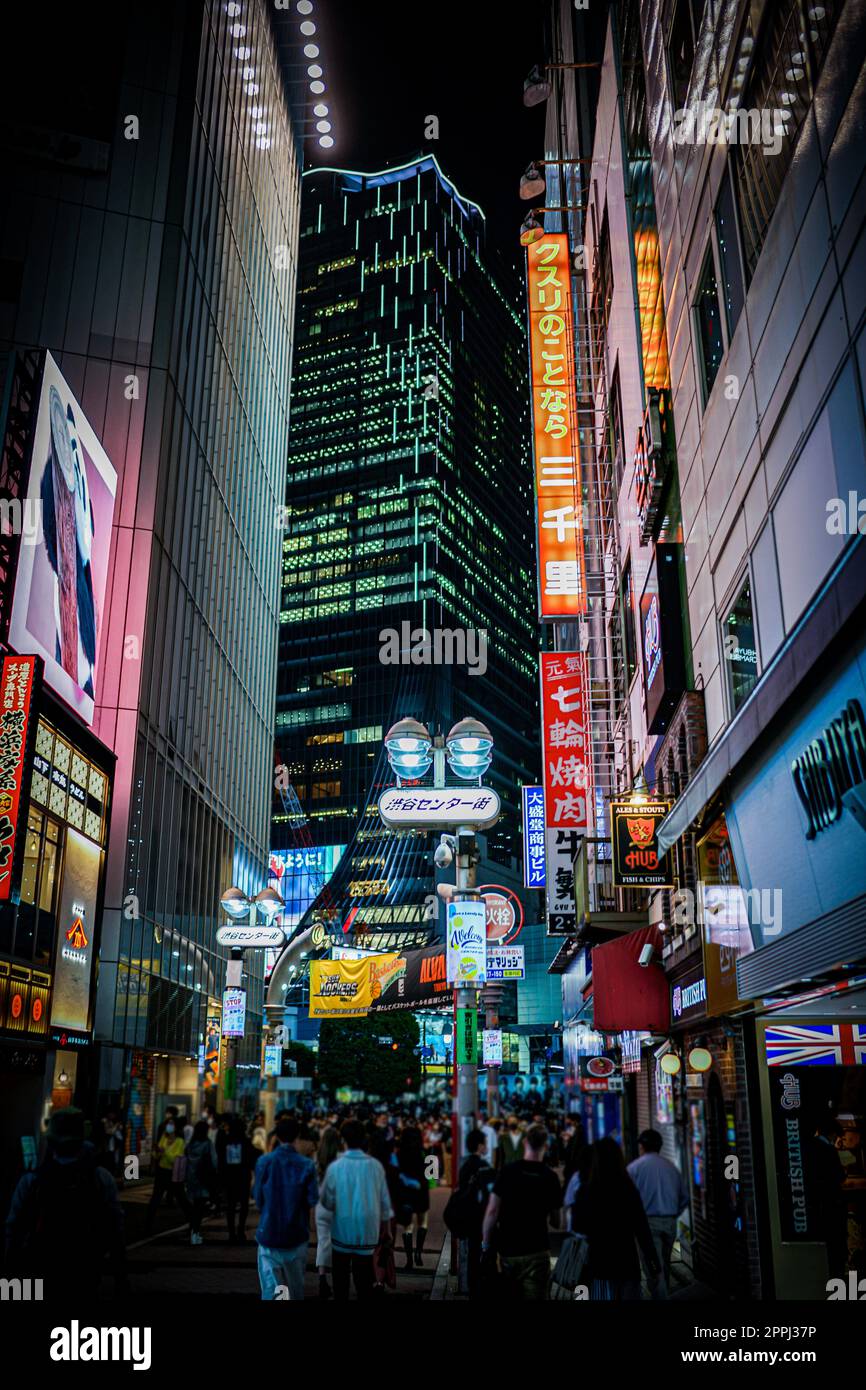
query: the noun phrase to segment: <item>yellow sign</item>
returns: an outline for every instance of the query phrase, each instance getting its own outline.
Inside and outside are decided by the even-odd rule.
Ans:
[[[318,1019],[355,1017],[366,1015],[373,1001],[381,995],[384,977],[390,984],[399,957],[393,952],[385,955],[371,956],[356,960],[314,960],[310,966],[310,994],[309,1017]]]

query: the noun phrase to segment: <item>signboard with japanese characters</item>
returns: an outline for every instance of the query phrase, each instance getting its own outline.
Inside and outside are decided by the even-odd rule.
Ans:
[[[544,766],[544,793],[547,829],[566,829],[589,833],[592,822],[592,786],[589,705],[586,656],[582,653],[541,653],[540,660]]]
[[[580,479],[580,461],[575,389],[575,354],[568,238],[565,233],[547,234],[527,247],[527,262],[539,576],[539,613],[543,621],[573,618],[586,611],[586,595]]]
[[[0,901],[9,900],[17,861],[20,855],[15,853],[24,839],[18,833],[25,767],[30,768],[29,743],[34,721],[31,710],[41,664],[36,656],[17,657],[10,655],[3,658],[0,679]]]
[[[474,986],[483,984],[486,976],[486,960],[487,944],[485,903],[479,899],[474,901],[448,901],[447,906],[447,957],[446,970],[448,982],[460,986]]]
[[[586,656],[581,653],[542,653],[540,659],[542,726],[544,766],[544,797],[546,828],[546,879],[548,931],[554,935],[575,930],[575,904],[573,863],[581,838],[590,832],[594,812],[592,784],[588,686]]]
[[[523,882],[525,888],[541,889],[545,888],[545,842],[544,795],[542,786],[523,786],[521,790],[522,802],[523,848]]]
[[[487,980],[492,981],[510,979],[525,979],[524,947],[520,946],[503,945],[493,945],[489,941],[487,951]]]
[[[575,830],[552,830],[548,828],[546,832],[546,846],[547,884],[546,895],[548,934],[557,935],[572,933],[576,928],[576,916],[574,862],[582,836]]]
[[[503,1038],[502,1031],[498,1029],[484,1029],[482,1035],[482,1065],[487,1066],[500,1066],[503,1062]]]
[[[524,910],[520,899],[514,891],[504,885],[488,884],[477,888],[485,903],[486,913],[486,926],[488,943],[508,944],[516,939],[522,929],[524,921]]]
[[[410,787],[406,788],[388,788],[379,798],[378,808],[381,819],[386,826],[398,829],[415,828],[453,830],[461,826],[483,829],[491,827],[499,818],[501,805],[498,794],[488,787],[449,787],[440,790],[428,787]]]
[[[244,1037],[246,1000],[246,990],[236,987],[225,988],[223,993],[222,1022],[222,1037],[227,1038],[240,1038]]]
[[[668,801],[637,802],[627,800],[610,802],[612,842],[613,887],[673,887],[669,856],[658,854],[657,833],[659,825],[668,813],[672,804]]]

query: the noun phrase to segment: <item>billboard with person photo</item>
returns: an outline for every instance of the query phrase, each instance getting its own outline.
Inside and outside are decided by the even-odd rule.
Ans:
[[[97,659],[106,588],[117,475],[101,444],[51,354],[46,352],[33,436],[26,506],[36,507],[41,522],[35,542],[20,546],[8,642],[17,652],[40,654],[45,664],[45,681],[88,725],[93,723]]]

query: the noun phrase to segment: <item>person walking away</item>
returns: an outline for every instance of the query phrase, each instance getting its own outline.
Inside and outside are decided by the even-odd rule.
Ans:
[[[482,1227],[484,1216],[495,1179],[495,1170],[487,1159],[488,1147],[485,1127],[470,1131],[466,1140],[467,1156],[460,1168],[458,1178],[458,1192],[466,1194],[467,1201],[473,1214],[470,1233],[465,1239],[467,1266],[467,1283],[469,1298],[475,1298],[479,1295],[481,1281]]]
[[[107,1265],[114,1279],[115,1293],[127,1292],[122,1210],[115,1181],[107,1169],[97,1163],[92,1146],[85,1141],[84,1117],[81,1111],[72,1107],[52,1113],[47,1129],[45,1157],[39,1167],[23,1174],[14,1190],[6,1223],[6,1272],[17,1277],[42,1278],[51,1274],[62,1280],[71,1271],[77,1296],[88,1303],[98,1296],[100,1279]]]
[[[192,1137],[186,1147],[185,1193],[189,1209],[190,1231],[190,1245],[197,1246],[202,1244],[201,1224],[206,1205],[218,1181],[218,1177],[213,1147],[210,1141],[207,1121],[199,1120],[193,1127]]]
[[[260,1214],[260,1222],[256,1232],[258,1273],[263,1301],[274,1301],[279,1290],[286,1289],[290,1301],[303,1301],[306,1256],[310,1238],[311,1213],[319,1198],[315,1166],[311,1160],[300,1155],[294,1147],[299,1131],[298,1120],[287,1118],[279,1121],[275,1130],[276,1148],[261,1157],[255,1167],[254,1198]]]
[[[240,1116],[225,1116],[222,1129],[217,1141],[217,1154],[220,1182],[225,1195],[229,1243],[242,1244],[246,1241],[245,1228],[249,1210],[251,1179],[259,1153],[253,1147]]]
[[[557,1177],[544,1161],[548,1140],[547,1132],[541,1126],[531,1126],[524,1139],[523,1158],[508,1162],[497,1176],[485,1212],[482,1230],[482,1259],[491,1254],[494,1233],[503,1271],[511,1280],[515,1296],[521,1299],[537,1301],[546,1299],[550,1273],[550,1257],[548,1223],[557,1224],[562,1201],[562,1190]]]
[[[565,1186],[565,1192],[563,1204],[565,1215],[566,1230],[574,1233],[575,1229],[573,1222],[573,1205],[577,1194],[582,1184],[588,1182],[592,1167],[592,1151],[590,1145],[585,1145],[579,1156],[576,1169],[572,1173]]]
[[[637,1301],[641,1298],[639,1247],[649,1273],[651,1287],[661,1274],[661,1266],[638,1191],[627,1171],[622,1150],[613,1138],[607,1137],[592,1144],[592,1162],[587,1181],[581,1183],[571,1209],[571,1223],[573,1231],[586,1237],[588,1244],[588,1258],[584,1281],[589,1284],[591,1300],[616,1301]]]
[[[366,1134],[362,1121],[351,1119],[342,1124],[341,1137],[346,1150],[329,1165],[322,1187],[321,1204],[332,1213],[332,1265],[334,1298],[338,1301],[348,1301],[350,1273],[359,1300],[369,1300],[373,1294],[373,1255],[380,1237],[387,1232],[387,1224],[394,1215],[388,1192],[384,1169],[380,1163],[365,1152]]]
[[[521,1160],[523,1151],[523,1141],[520,1127],[520,1123],[516,1114],[511,1114],[508,1118],[507,1125],[500,1134],[498,1146],[496,1152],[496,1165],[497,1171],[501,1171],[509,1164]]]
[[[332,1264],[332,1254],[331,1235],[332,1212],[324,1207],[320,1198],[315,1209],[315,1220],[317,1240],[316,1257],[316,1264],[319,1277],[319,1297],[323,1299],[331,1298],[332,1292],[327,1276]],[[329,1165],[339,1156],[342,1146],[339,1131],[333,1126],[327,1125],[322,1133],[318,1148],[316,1161],[318,1182],[320,1193]]]
[[[661,1154],[663,1141],[660,1133],[652,1128],[641,1133],[638,1139],[639,1157],[630,1163],[627,1170],[640,1195],[658,1258],[662,1268],[663,1280],[651,1285],[652,1297],[657,1300],[667,1298],[670,1287],[671,1258],[676,1235],[677,1219],[689,1203],[688,1189],[682,1175],[675,1165]]]
[[[405,1269],[413,1268],[413,1236],[414,1240],[414,1266],[423,1267],[423,1253],[428,1227],[430,1200],[425,1170],[425,1156],[420,1130],[412,1124],[401,1131],[397,1146],[398,1169],[401,1198],[401,1206],[397,1218],[404,1227],[403,1245],[406,1258]]]
[[[183,1175],[184,1141],[176,1126],[174,1119],[167,1119],[161,1136],[157,1142],[155,1157],[154,1182],[146,1216],[146,1228],[149,1233],[152,1229],[155,1212],[163,1196],[167,1195],[169,1207],[173,1206],[176,1198],[178,1207],[187,1214]]]
[[[106,1165],[113,1176],[117,1179],[122,1169],[124,1146],[124,1133],[123,1126],[116,1112],[110,1109],[102,1120],[104,1136],[105,1152],[107,1161]]]

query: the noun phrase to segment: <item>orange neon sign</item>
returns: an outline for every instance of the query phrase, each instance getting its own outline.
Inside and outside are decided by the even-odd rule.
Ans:
[[[539,606],[541,619],[555,620],[573,617],[586,611],[586,594],[580,478],[580,460],[577,421],[571,285],[567,234],[547,234],[527,247],[527,266],[539,580]]]

